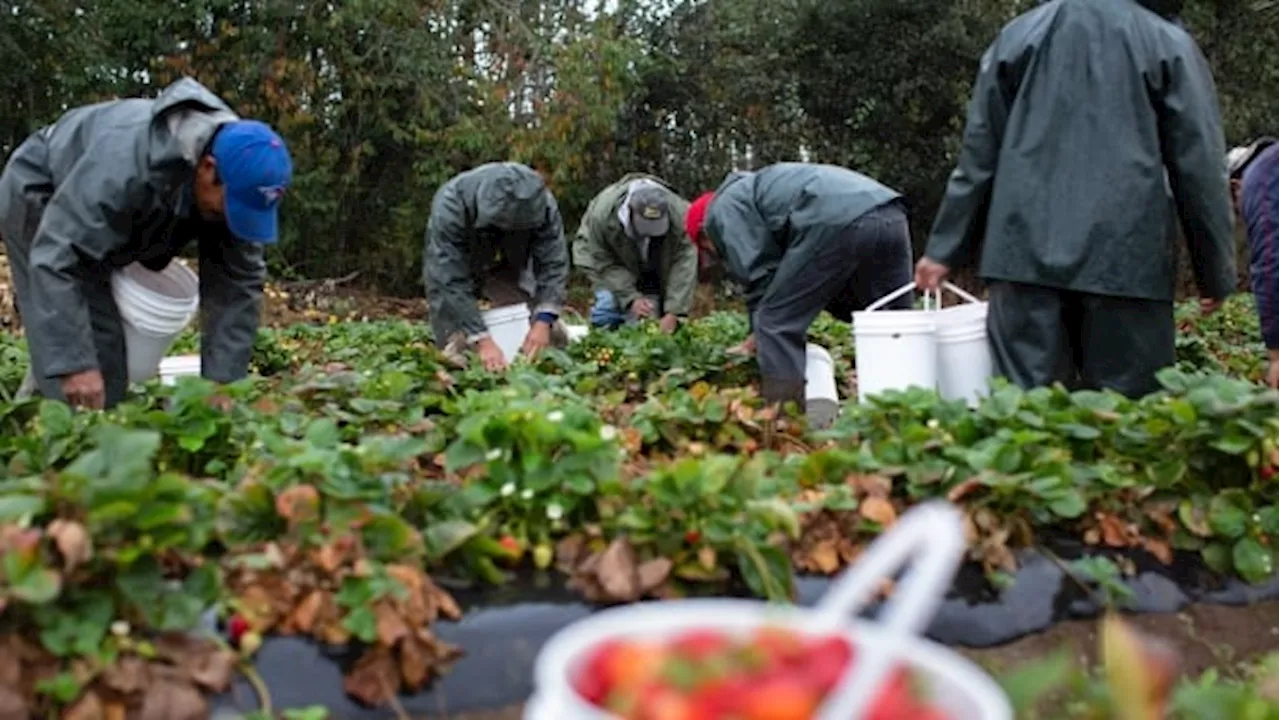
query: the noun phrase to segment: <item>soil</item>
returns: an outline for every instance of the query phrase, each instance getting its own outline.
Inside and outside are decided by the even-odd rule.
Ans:
[[[1236,665],[1276,650],[1280,631],[1277,624],[1280,603],[1270,601],[1250,606],[1238,607],[1210,605],[1192,605],[1178,613],[1137,615],[1128,619],[1139,630],[1165,639],[1176,647],[1182,660],[1182,671],[1185,676],[1195,677],[1212,667],[1228,673]],[[958,649],[962,654],[995,673],[1044,657],[1063,648],[1070,648],[1074,656],[1082,662],[1096,662],[1098,639],[1098,621],[1072,621],[1058,624],[1045,632],[1027,637],[1000,647],[977,650]],[[500,710],[428,716],[420,720],[522,720],[522,705]]]

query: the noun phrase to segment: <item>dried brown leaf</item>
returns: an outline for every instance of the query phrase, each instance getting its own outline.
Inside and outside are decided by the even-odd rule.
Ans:
[[[638,580],[640,595],[646,595],[664,583],[669,577],[674,564],[669,558],[661,557],[641,563],[636,572]]]
[[[1113,515],[1105,513],[1097,513],[1097,519],[1102,541],[1106,546],[1115,548],[1126,547],[1130,545],[1129,536],[1126,525],[1122,520]]]
[[[592,573],[596,578],[605,594],[611,599],[619,601],[633,601],[639,597],[639,588],[636,575],[636,560],[632,548],[624,538],[616,538],[599,557],[599,561]]]
[[[958,502],[976,490],[985,485],[975,476],[965,480],[952,487],[947,494],[947,500],[954,503]]]
[[[10,638],[5,638],[5,642],[0,643],[0,687],[17,688],[20,682],[22,669],[16,643],[10,642]]]
[[[835,541],[829,540],[820,543],[813,548],[808,555],[808,566],[828,575],[834,573],[840,566],[840,560]]]
[[[382,600],[375,605],[374,610],[377,622],[377,640],[383,645],[389,647],[394,646],[397,642],[410,633],[410,629],[393,604],[387,600]]]
[[[162,680],[149,686],[144,696],[138,720],[203,720],[209,716],[207,703],[199,691],[191,684],[174,680]]]
[[[380,705],[393,698],[400,681],[400,675],[390,649],[385,647],[378,647],[368,651],[358,660],[350,673],[344,678],[343,685],[346,692],[354,698],[368,705]]]
[[[316,520],[319,515],[320,496],[318,491],[314,486],[303,484],[287,488],[278,494],[275,501],[276,511],[280,516],[291,524]]]
[[[897,512],[893,505],[888,499],[878,496],[869,496],[862,500],[858,509],[861,516],[867,519],[878,523],[883,527],[889,527],[896,521]]]
[[[90,560],[93,555],[93,548],[92,541],[86,528],[80,522],[58,519],[50,523],[48,527],[48,533],[53,539],[56,547],[63,558],[65,572],[70,573],[77,567]]]
[[[127,695],[140,691],[149,685],[151,681],[150,670],[147,663],[140,657],[131,655],[121,657],[114,663],[106,668],[102,675],[102,681],[107,687],[116,692]]]
[[[1143,547],[1160,561],[1163,565],[1171,565],[1173,561],[1173,552],[1169,543],[1161,540],[1150,538],[1143,538],[1142,543]]]
[[[19,693],[8,687],[0,686],[0,720],[28,720],[33,717],[26,701]]]
[[[91,690],[85,693],[63,712],[61,720],[106,720],[105,706],[95,691]]]
[[[892,490],[892,482],[889,478],[882,475],[852,474],[846,478],[846,482],[857,494],[872,497],[887,498]]]
[[[318,590],[313,590],[297,604],[279,630],[283,633],[296,632],[307,634],[312,631],[321,612],[325,607],[326,591]]]

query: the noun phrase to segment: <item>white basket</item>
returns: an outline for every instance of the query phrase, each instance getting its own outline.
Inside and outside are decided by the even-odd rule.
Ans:
[[[112,293],[121,317],[126,346],[128,374],[131,382],[142,382],[155,376],[161,361],[172,344],[196,314],[199,301],[199,279],[180,259],[172,259],[163,271],[154,272],[137,262],[113,273],[111,280]]]
[[[806,633],[839,633],[856,648],[854,666],[819,709],[814,720],[860,720],[870,699],[877,696],[894,666],[907,667],[918,677],[931,704],[946,711],[950,720],[1011,720],[1013,714],[1007,699],[993,680],[965,658],[916,635],[928,624],[949,585],[965,549],[960,512],[941,502],[917,506],[872,545],[855,566],[844,572],[817,606],[811,609],[772,605],[752,600],[698,599],[634,604],[603,611],[562,629],[542,648],[535,663],[534,694],[524,711],[525,720],[609,720],[615,716],[581,698],[572,688],[571,679],[592,650],[608,639],[628,637],[647,640],[664,639],[695,628],[742,634],[769,625],[783,625]],[[909,559],[912,566],[887,603],[877,623],[849,618],[868,603],[880,583]]]
[[[175,385],[177,377],[192,376],[200,376],[202,367],[201,357],[198,353],[193,355],[170,356],[163,359],[158,367],[162,385]]]
[[[482,317],[493,340],[502,351],[506,360],[511,363],[517,356],[530,328],[530,310],[526,304],[517,304],[491,309],[483,312]]]
[[[992,365],[986,330],[987,304],[949,282],[942,286],[966,302],[946,309],[941,307],[940,292],[925,293],[925,309],[882,311],[883,306],[913,289],[914,283],[905,285],[853,315],[859,401],[887,390],[904,390],[913,386],[936,390],[944,399],[963,399],[973,407],[989,389]]]

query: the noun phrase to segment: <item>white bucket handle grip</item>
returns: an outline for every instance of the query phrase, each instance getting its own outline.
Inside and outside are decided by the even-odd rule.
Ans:
[[[870,312],[878,310],[887,304],[895,300],[915,288],[916,286],[914,281],[906,284],[894,291],[875,301],[866,307],[865,311]]]
[[[894,571],[910,561],[910,568],[883,609],[880,624],[890,637],[916,636],[935,613],[949,587],[966,549],[962,517],[956,507],[944,502],[930,502],[915,507],[903,516],[891,530],[880,536],[849,570],[840,577],[815,607],[815,629],[830,630],[844,626],[849,615],[865,606],[882,581],[891,578]],[[884,653],[866,652],[859,655],[853,674],[839,685],[823,705],[822,720],[859,720],[866,705],[892,668],[895,659]]]
[[[866,307],[865,312],[870,312],[878,310],[915,288],[916,284],[912,281],[875,301]],[[942,287],[969,303],[979,303],[979,299],[956,285],[948,281],[943,283]],[[941,308],[941,290],[931,291],[926,290],[924,294],[926,310],[932,309],[936,310]],[[932,298],[932,308],[929,307]]]
[[[979,299],[956,285],[948,281],[944,281],[942,286],[964,300],[969,303],[980,303]]]

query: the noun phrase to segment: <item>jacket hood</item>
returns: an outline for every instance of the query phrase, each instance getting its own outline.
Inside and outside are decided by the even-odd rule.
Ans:
[[[150,158],[153,168],[179,163],[194,165],[220,126],[240,119],[223,100],[193,78],[184,77],[166,87],[153,102],[150,141]]]

